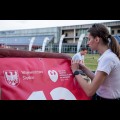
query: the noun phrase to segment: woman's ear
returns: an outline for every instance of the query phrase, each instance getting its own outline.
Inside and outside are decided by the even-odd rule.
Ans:
[[[96,37],[95,40],[97,43],[101,40],[100,39],[99,37]]]

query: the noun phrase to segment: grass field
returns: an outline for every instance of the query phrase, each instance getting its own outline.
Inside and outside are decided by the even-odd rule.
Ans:
[[[85,64],[90,70],[95,71],[97,66],[97,61],[100,56],[99,54],[88,54],[86,55],[85,56]],[[68,54],[72,57],[74,54]]]

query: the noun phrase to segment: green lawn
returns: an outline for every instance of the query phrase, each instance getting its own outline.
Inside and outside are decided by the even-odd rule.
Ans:
[[[85,57],[85,65],[91,70],[95,71],[97,66],[97,61],[100,56],[99,54],[87,54]]]
[[[97,61],[100,56],[99,54],[88,54],[86,55],[85,56],[85,64],[90,70],[95,71],[97,66]],[[74,54],[68,54],[72,57]]]

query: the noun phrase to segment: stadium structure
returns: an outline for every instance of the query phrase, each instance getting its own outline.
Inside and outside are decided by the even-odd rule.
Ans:
[[[25,50],[41,52],[43,48],[44,40],[47,39],[46,43],[44,47],[44,51],[55,52],[59,52],[59,46],[60,40],[62,35],[64,35],[64,39],[63,37],[61,52],[64,53],[76,53],[77,51],[77,47],[79,39],[82,34],[87,34],[87,30],[93,25],[91,24],[86,24],[82,25],[74,25],[70,26],[52,27],[44,28],[28,29],[12,30],[4,31],[0,31],[0,47],[4,47],[9,48],[20,50]],[[112,22],[107,22],[101,23],[108,27],[112,35],[116,36],[115,37],[119,42],[120,44],[120,21],[116,21]],[[81,47],[87,47],[87,38],[86,35],[83,39]],[[32,45],[30,50],[30,44]],[[90,52],[92,51],[88,48]]]

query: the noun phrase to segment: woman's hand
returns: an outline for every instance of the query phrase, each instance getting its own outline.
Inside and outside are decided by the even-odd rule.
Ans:
[[[80,70],[84,71],[85,67],[86,68],[84,64],[82,64],[80,60],[71,60],[71,68],[73,72],[79,69]]]
[[[79,69],[80,60],[71,60],[71,69],[73,73],[77,70]]]
[[[85,71],[83,70],[87,67],[85,65],[79,62],[79,69],[83,71]]]

